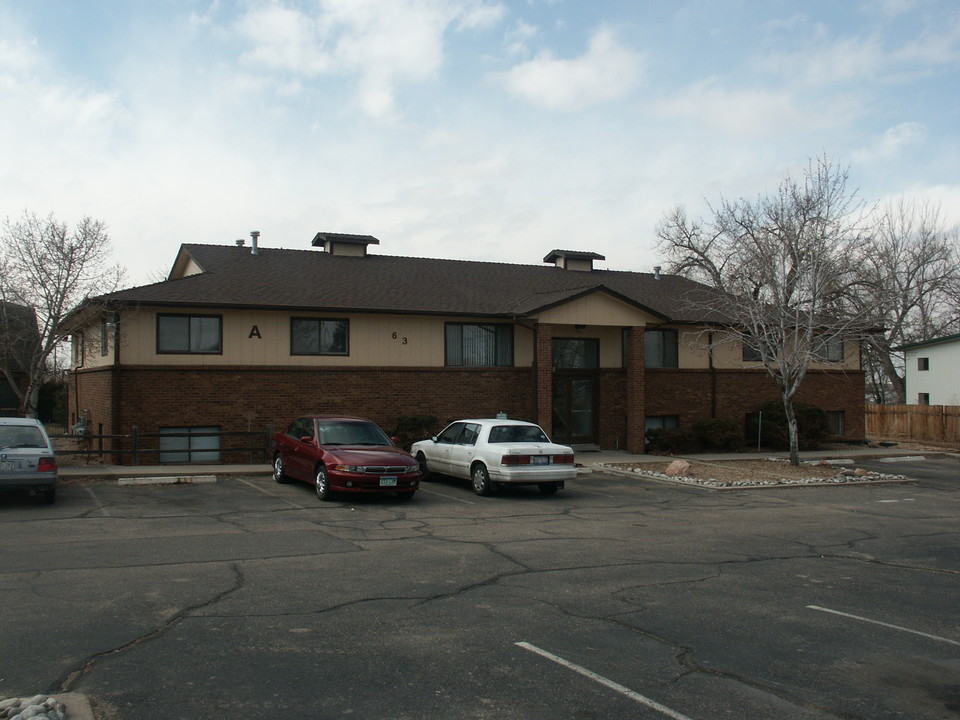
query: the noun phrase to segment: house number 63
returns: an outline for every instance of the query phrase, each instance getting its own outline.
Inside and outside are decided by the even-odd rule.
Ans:
[[[396,339],[400,339],[403,345],[409,344],[408,343],[408,338],[404,336],[405,337],[402,337],[398,338],[398,333],[394,331],[392,334],[392,338],[396,340]]]

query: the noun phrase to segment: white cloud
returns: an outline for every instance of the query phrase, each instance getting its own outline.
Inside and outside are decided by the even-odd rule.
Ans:
[[[825,43],[816,47],[808,47],[794,53],[771,54],[761,58],[760,63],[762,69],[794,80],[809,86],[819,86],[840,83],[847,83],[876,77],[883,71],[886,61],[881,41],[876,38],[844,38],[831,43]]]
[[[468,5],[462,12],[458,26],[459,29],[485,29],[494,27],[502,21],[507,14],[507,8],[502,4],[495,4],[477,3]]]
[[[879,137],[873,139],[872,143],[867,147],[856,150],[852,154],[853,161],[857,164],[869,165],[878,162],[885,162],[901,154],[906,148],[920,143],[926,138],[927,129],[924,124],[916,122],[905,122],[889,128]]]
[[[377,0],[320,0],[318,13],[308,13],[277,3],[255,8],[236,23],[236,31],[253,47],[241,57],[246,65],[310,78],[321,75],[343,75],[357,78],[356,101],[367,114],[376,117],[391,117],[397,114],[397,88],[405,83],[423,81],[437,74],[444,59],[444,34],[453,23],[458,22],[458,29],[484,29],[499,23],[507,11],[502,5],[471,1],[454,3],[437,0],[392,0],[388,4]]]
[[[617,100],[627,95],[640,80],[643,67],[642,55],[622,45],[613,30],[603,28],[594,33],[590,40],[588,50],[578,58],[568,60],[553,57],[551,53],[542,53],[532,60],[519,64],[497,76],[511,94],[539,106],[554,110],[576,110],[595,104]]]
[[[807,126],[814,120],[808,112],[797,107],[790,92],[783,89],[772,90],[762,89],[730,89],[720,86],[712,79],[692,85],[658,105],[657,110],[663,117],[695,120],[728,136],[750,136],[765,135],[786,130],[792,127]]]

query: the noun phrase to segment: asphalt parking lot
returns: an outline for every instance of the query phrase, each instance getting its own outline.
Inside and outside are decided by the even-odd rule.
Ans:
[[[214,484],[122,487],[108,482],[63,486],[53,507],[20,496],[0,497],[0,594],[0,696],[71,691],[87,694],[104,720],[191,718],[483,718],[539,720],[566,718],[713,720],[721,718],[957,718],[960,706],[960,459],[941,458],[897,465],[893,470],[919,479],[910,484],[712,491],[600,474],[586,475],[552,498],[523,487],[486,499],[453,481],[427,483],[410,503],[386,497],[348,498],[321,505],[307,485],[276,485],[269,476],[222,479]]]

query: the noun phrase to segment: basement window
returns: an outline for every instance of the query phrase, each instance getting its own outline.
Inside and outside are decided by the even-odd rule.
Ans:
[[[206,462],[211,463],[220,462],[220,438],[219,434],[222,429],[218,426],[193,427],[163,427],[159,429],[159,464],[177,464]]]
[[[836,411],[827,411],[825,412],[828,425],[831,435],[835,437],[842,437],[845,433],[845,412],[841,410]]]
[[[929,393],[918,393],[918,405],[922,405],[926,406],[930,405],[930,397]]]

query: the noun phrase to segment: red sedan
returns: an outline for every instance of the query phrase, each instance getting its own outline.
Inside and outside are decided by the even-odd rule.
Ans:
[[[297,418],[286,430],[276,433],[272,439],[271,447],[275,481],[281,484],[291,479],[313,484],[320,500],[329,500],[332,492],[395,492],[400,498],[411,499],[420,484],[421,473],[418,462],[408,453],[402,450],[372,421],[361,418],[345,416],[313,416]]]

